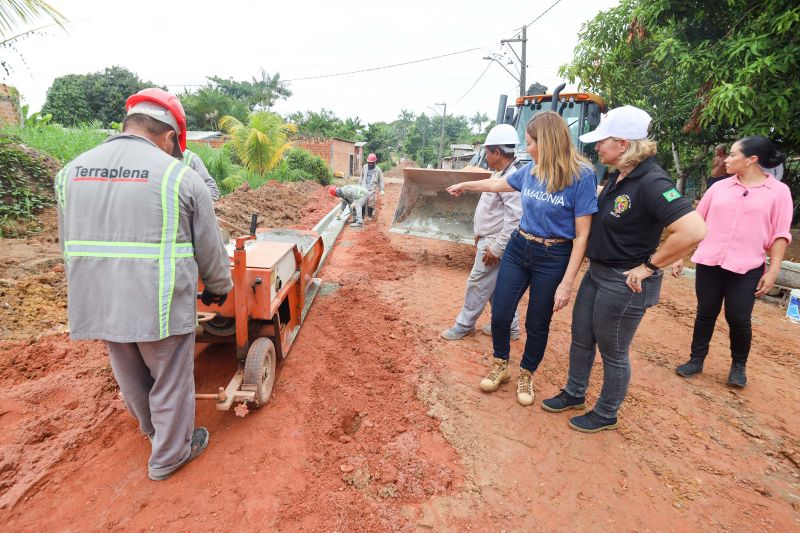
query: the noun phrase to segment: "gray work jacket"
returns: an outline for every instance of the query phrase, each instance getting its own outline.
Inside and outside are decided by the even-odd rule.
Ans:
[[[377,165],[371,170],[369,169],[368,164],[363,166],[359,185],[365,188],[369,193],[377,190],[384,191],[384,182],[381,169]]]
[[[201,158],[191,151],[187,149],[183,151],[184,157],[183,162],[199,174],[206,184],[209,190],[212,200],[215,201],[219,199],[220,195],[218,187],[215,180],[210,174]]]
[[[476,236],[486,237],[490,251],[494,256],[501,257],[514,230],[518,228],[522,214],[521,197],[518,191],[513,192],[491,193],[485,192],[481,194],[474,216],[474,231]],[[516,161],[503,171],[496,171],[492,173],[491,179],[499,179],[510,176],[522,165]]]
[[[64,254],[68,288],[68,313],[71,338],[76,339],[98,339],[119,342],[147,342],[192,332],[196,324],[196,298],[198,274],[211,293],[226,294],[231,290],[230,261],[224,246],[207,186],[196,172],[142,137],[123,133],[80,155],[57,174],[55,183],[58,211],[59,238]]]
[[[350,206],[358,200],[368,194],[368,192],[364,187],[357,185],[346,185],[340,188],[341,208],[343,211],[346,207]]]

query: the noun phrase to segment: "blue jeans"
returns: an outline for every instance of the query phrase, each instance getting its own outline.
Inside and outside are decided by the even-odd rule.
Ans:
[[[627,392],[631,373],[629,357],[629,347],[647,308],[658,303],[663,276],[663,270],[647,278],[642,283],[642,292],[636,294],[626,284],[625,268],[611,268],[591,261],[590,267],[582,279],[573,309],[572,326],[568,380],[564,390],[571,396],[584,397],[589,381],[597,347],[600,351],[603,364],[603,383],[601,393],[594,407],[595,412],[604,417],[615,418]]]
[[[562,280],[567,267],[572,249],[572,242],[559,243],[548,246],[527,240],[516,231],[512,235],[503,254],[492,303],[492,334],[494,357],[508,360],[510,353],[510,328],[520,299],[530,286],[529,300],[525,325],[527,334],[521,367],[532,372],[536,370],[543,358],[548,338],[556,288]]]

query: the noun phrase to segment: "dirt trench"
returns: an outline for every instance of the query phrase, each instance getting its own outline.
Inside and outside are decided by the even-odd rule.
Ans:
[[[477,386],[491,359],[491,339],[480,335],[449,343],[437,335],[451,324],[460,306],[473,252],[469,247],[390,234],[388,228],[399,187],[389,184],[377,218],[362,230],[345,229],[321,274],[324,284],[288,358],[281,363],[271,403],[243,419],[198,402],[196,424],[208,426],[212,436],[208,451],[169,480],[155,484],[145,476],[149,446],[119,402],[102,344],[69,342],[65,335],[47,335],[34,342],[3,343],[0,355],[0,436],[0,515],[14,531],[150,531],[554,531],[787,531],[800,527],[800,449],[797,381],[800,373],[800,336],[777,307],[758,302],[754,314],[754,340],[747,389],[727,389],[727,328],[720,324],[704,374],[688,381],[675,376],[673,367],[686,359],[694,313],[693,281],[673,278],[665,282],[661,304],[649,311],[632,346],[634,375],[617,431],[585,436],[566,427],[568,415],[542,412],[537,401],[558,392],[566,377],[570,308],[555,315],[547,354],[535,378],[537,404],[526,409],[516,404],[513,380],[494,394],[482,394]],[[232,357],[223,348],[198,349],[195,374],[198,390],[214,389],[232,373]],[[588,403],[597,399],[602,365],[596,361]],[[512,358],[518,363],[524,339],[512,343]]]

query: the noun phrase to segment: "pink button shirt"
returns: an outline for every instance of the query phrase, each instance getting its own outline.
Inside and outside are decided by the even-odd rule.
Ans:
[[[707,225],[707,234],[692,257],[693,262],[709,266],[720,266],[727,270],[742,274],[764,264],[766,252],[779,237],[791,242],[790,226],[793,208],[789,187],[770,176],[758,186],[745,187],[736,175],[715,183],[708,189],[697,207],[697,212],[704,218]]]

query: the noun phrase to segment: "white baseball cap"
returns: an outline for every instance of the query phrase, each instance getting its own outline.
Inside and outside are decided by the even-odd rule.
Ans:
[[[580,141],[586,143],[590,143],[602,140],[611,137],[629,140],[639,140],[647,137],[649,125],[651,121],[650,115],[645,111],[630,105],[627,105],[610,110],[601,120],[598,126],[594,131],[584,134],[579,137]]]

